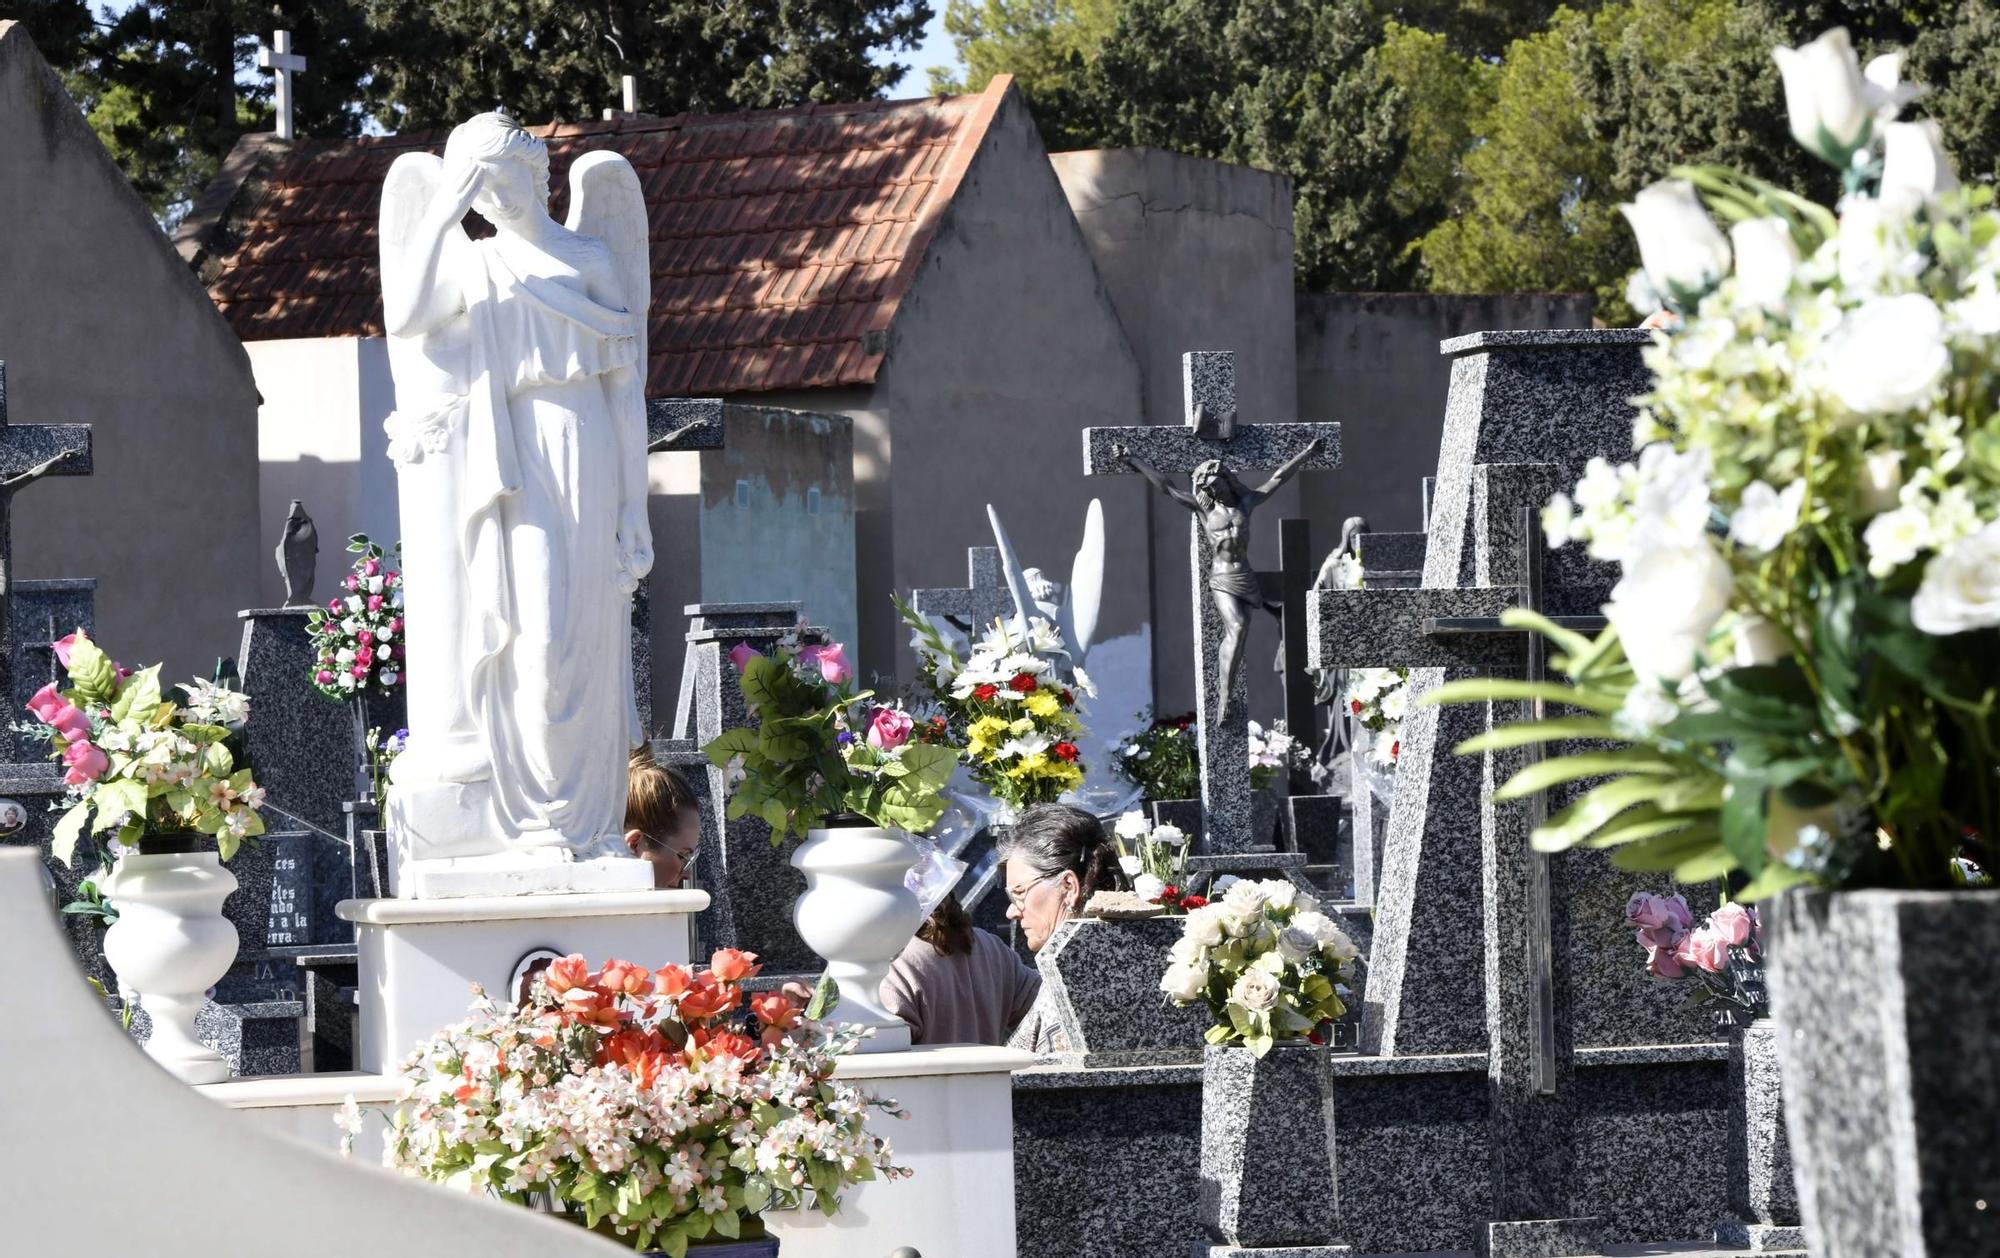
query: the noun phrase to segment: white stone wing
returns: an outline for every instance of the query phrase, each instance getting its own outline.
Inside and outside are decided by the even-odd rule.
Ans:
[[[383,252],[428,244],[413,239],[444,180],[444,166],[439,156],[425,152],[413,152],[397,157],[384,180],[379,223],[379,245]],[[462,225],[452,229],[463,239]]]
[[[1101,501],[1093,498],[1087,509],[1082,541],[1074,559],[1064,608],[1069,622],[1064,628],[1076,664],[1083,664],[1093,642],[1100,615],[1105,557],[1105,532]]]
[[[569,169],[570,206],[566,227],[603,242],[613,255],[626,310],[637,314],[637,375],[643,385],[647,365],[646,326],[651,293],[648,245],[648,218],[643,192],[635,171],[621,154],[601,149],[579,157]]]
[[[987,506],[988,516],[999,552],[1004,576],[1013,598],[1019,623],[1024,629],[1039,610],[1029,588],[1022,566],[994,506],[990,502]],[[985,627],[975,625],[973,636],[976,640]]]

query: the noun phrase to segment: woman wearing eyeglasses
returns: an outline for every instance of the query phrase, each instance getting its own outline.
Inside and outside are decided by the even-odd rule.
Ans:
[[[1028,808],[1002,845],[1009,918],[1018,922],[1030,951],[1039,952],[1062,923],[1077,915],[1095,892],[1121,886],[1116,850],[1098,819],[1084,810],[1066,805],[1048,804]],[[1040,999],[1009,1040],[1010,1046],[1044,1054],[1070,1051],[1052,1015],[1045,1015]]]
[[[698,799],[685,779],[671,768],[658,764],[645,746],[633,751],[629,762],[625,841],[632,854],[652,865],[656,890],[683,887],[691,878],[700,848],[700,812]]]

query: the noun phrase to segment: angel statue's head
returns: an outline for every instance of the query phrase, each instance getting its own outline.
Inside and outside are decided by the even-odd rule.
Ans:
[[[546,145],[503,111],[483,113],[454,128],[445,144],[444,161],[449,168],[467,162],[479,166],[482,182],[472,208],[497,227],[535,212],[546,213],[549,199],[549,163]]]

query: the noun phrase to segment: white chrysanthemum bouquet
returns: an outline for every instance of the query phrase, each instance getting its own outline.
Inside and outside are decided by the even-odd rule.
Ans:
[[[1215,1021],[1205,1036],[1211,1045],[1241,1044],[1261,1058],[1279,1041],[1325,1042],[1325,1026],[1346,1013],[1344,978],[1360,953],[1354,943],[1321,909],[1313,898],[1288,881],[1223,878],[1212,891],[1219,897],[1188,912],[1183,937],[1172,946],[1170,966],[1160,981],[1161,990],[1178,1006],[1206,1003]]]
[[[1543,516],[1550,544],[1580,543],[1622,571],[1605,611],[1611,628],[1593,642],[1515,612],[1555,641],[1571,686],[1486,682],[1446,686],[1439,699],[1536,698],[1567,705],[1575,714],[1478,738],[1465,751],[1569,740],[1605,740],[1625,746],[1541,762],[1508,784],[1503,797],[1609,776],[1536,833],[1538,847],[1617,846],[1619,863],[1699,881],[1742,870],[1753,898],[1788,885],[1946,887],[1982,879],[2000,835],[2000,218],[1991,188],[1959,188],[1935,122],[1895,121],[1917,90],[1897,82],[1900,57],[1880,57],[1864,70],[1839,29],[1800,49],[1777,49],[1794,137],[1844,172],[1847,194],[1832,211],[1754,179],[1712,168],[1678,170],[1624,208],[1639,240],[1646,286],[1676,311],[1645,355],[1656,383],[1640,404],[1632,464],[1597,462]]]

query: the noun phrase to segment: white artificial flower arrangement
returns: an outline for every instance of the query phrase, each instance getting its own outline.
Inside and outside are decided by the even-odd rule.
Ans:
[[[1845,197],[1831,209],[1731,170],[1682,167],[1625,206],[1645,269],[1633,288],[1654,293],[1677,314],[1644,352],[1655,384],[1638,402],[1633,463],[1593,460],[1573,490],[1550,501],[1541,521],[1551,546],[1578,543],[1622,572],[1604,610],[1611,628],[1593,642],[1524,612],[1509,617],[1550,637],[1569,685],[1489,681],[1444,686],[1436,702],[1537,699],[1566,707],[1563,716],[1473,739],[1468,754],[1537,742],[1599,741],[1594,751],[1542,761],[1502,788],[1502,799],[1609,776],[1536,832],[1538,848],[1619,847],[1619,862],[1697,882],[1741,870],[1753,898],[1788,885],[1950,887],[1991,868],[2000,826],[2000,396],[2000,221],[1991,187],[1960,188],[1936,122],[1898,120],[1918,89],[1899,81],[1899,55],[1861,66],[1843,30],[1777,53],[1793,136],[1843,173]]]
[[[1214,1020],[1205,1037],[1213,1045],[1239,1044],[1261,1057],[1280,1041],[1325,1042],[1327,1025],[1345,1013],[1345,981],[1359,957],[1358,948],[1311,897],[1287,881],[1219,880],[1213,892],[1218,898],[1189,911],[1182,938],[1174,944],[1160,988],[1172,1002],[1183,1007],[1205,1002]]]
[[[1401,668],[1357,668],[1349,672],[1345,700],[1350,718],[1376,735],[1368,749],[1371,762],[1380,770],[1393,770],[1400,754],[1402,721],[1407,713],[1409,670]]]

